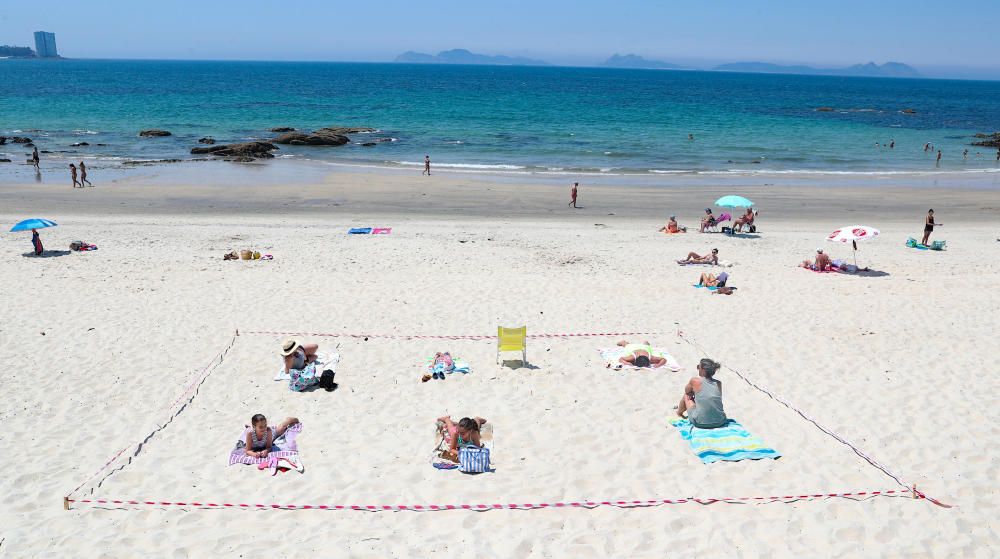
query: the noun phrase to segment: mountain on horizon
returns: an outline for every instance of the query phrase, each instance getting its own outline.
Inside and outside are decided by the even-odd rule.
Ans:
[[[683,69],[681,66],[666,62],[655,60],[649,60],[637,55],[633,54],[620,55],[616,53],[601,65],[605,67],[620,68],[647,69]]]
[[[782,65],[760,62],[739,62],[719,65],[712,69],[716,71],[758,73],[768,73],[865,77],[921,78],[921,74],[911,66],[896,62],[887,62],[881,65],[870,62],[866,64],[858,64],[843,68],[819,68],[802,65]]]
[[[434,64],[459,64],[482,65],[546,66],[548,62],[522,57],[512,57],[501,55],[488,55],[471,52],[465,49],[451,49],[453,50],[442,51],[435,55],[410,51],[401,54],[395,58],[394,62],[399,63]]]

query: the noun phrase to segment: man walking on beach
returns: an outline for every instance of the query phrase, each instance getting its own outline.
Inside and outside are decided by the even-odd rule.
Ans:
[[[83,188],[85,184],[91,186],[93,186],[87,178],[87,170],[85,165],[83,161],[79,162],[80,178],[80,184]]]
[[[573,208],[577,208],[577,203],[578,187],[579,183],[575,182],[571,190],[571,200],[568,206],[572,206]]]
[[[430,161],[429,155],[425,155],[424,166],[424,170],[422,174],[422,175],[426,174],[428,176],[432,175],[431,174]]]
[[[33,147],[32,157],[32,161],[34,168],[35,166],[36,172],[40,170],[39,164],[40,162],[39,153],[37,147]]]
[[[73,188],[76,188],[79,183],[77,176],[77,169],[75,165],[71,163],[69,166],[73,183]],[[83,184],[80,184],[80,187],[83,188]]]

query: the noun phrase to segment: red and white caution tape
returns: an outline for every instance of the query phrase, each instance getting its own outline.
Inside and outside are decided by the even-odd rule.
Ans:
[[[241,334],[255,334],[309,337],[343,337],[367,339],[372,338],[380,338],[405,340],[428,339],[469,340],[497,340],[497,335],[407,335],[383,334],[335,333],[285,332],[279,331],[245,331]],[[527,334],[527,338],[563,338],[586,337],[607,337],[653,335],[661,334],[661,332],[611,332],[607,333],[553,333]]]
[[[916,499],[928,498],[921,493],[909,490],[880,490],[834,493],[820,493],[774,496],[747,497],[705,498],[694,497],[671,499],[632,500],[618,500],[518,503],[470,504],[390,505],[320,505],[239,503],[195,501],[132,500],[118,499],[65,499],[64,504],[80,504],[92,506],[122,505],[127,506],[180,507],[219,509],[223,508],[240,509],[328,510],[375,511],[402,511],[425,512],[452,510],[486,511],[491,510],[530,510],[560,508],[594,508],[605,506],[624,508],[645,507],[654,507],[663,505],[691,503],[705,505],[719,503],[729,504],[746,503],[789,503],[797,501],[836,498],[864,499],[883,496],[894,497],[910,496]]]

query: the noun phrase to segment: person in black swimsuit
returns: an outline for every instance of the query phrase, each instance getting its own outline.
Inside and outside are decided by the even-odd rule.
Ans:
[[[927,216],[925,219],[925,224],[923,237],[920,244],[926,245],[928,244],[929,238],[933,230],[935,225],[940,226],[944,224],[935,224],[934,215],[934,210],[929,208]]]

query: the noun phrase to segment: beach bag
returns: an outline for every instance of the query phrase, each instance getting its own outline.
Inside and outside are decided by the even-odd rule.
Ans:
[[[329,392],[333,391],[337,388],[338,384],[334,381],[335,375],[335,371],[328,369],[323,371],[320,377],[319,382],[319,387],[324,389]]]
[[[289,369],[289,389],[293,391],[300,392],[319,383],[320,381],[320,376],[316,374],[315,365],[310,364],[301,369]]]
[[[253,255],[252,251],[248,250],[241,250],[240,252],[240,256],[241,260],[251,260]]]
[[[490,457],[490,452],[488,448],[471,446],[465,446],[459,449],[459,471],[466,473],[483,473],[489,471]]]

